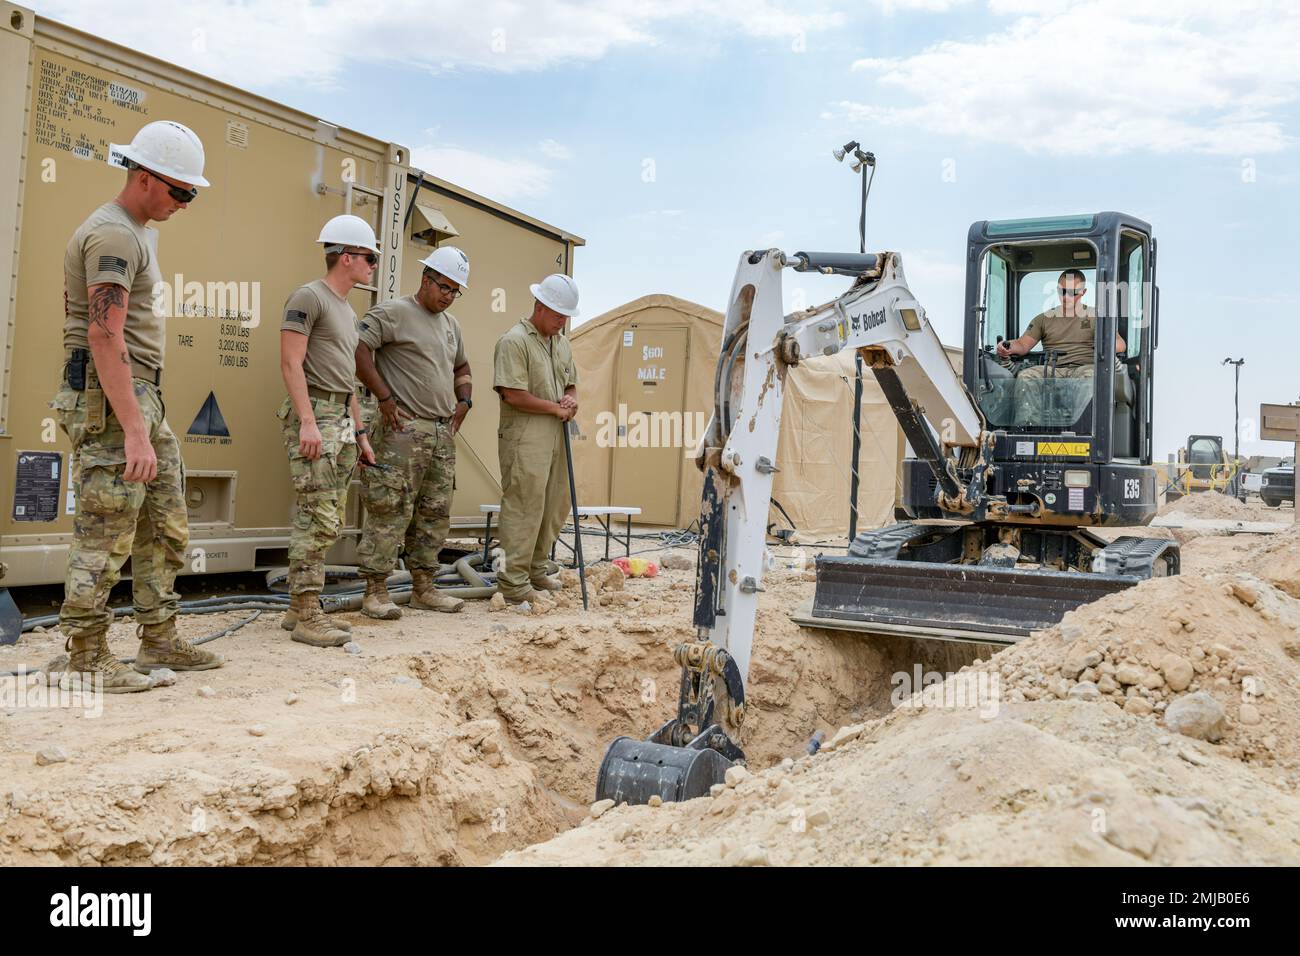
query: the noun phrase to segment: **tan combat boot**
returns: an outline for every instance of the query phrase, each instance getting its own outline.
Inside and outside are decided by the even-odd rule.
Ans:
[[[174,616],[159,624],[142,624],[139,629],[141,645],[133,666],[138,673],[147,674],[156,669],[166,668],[176,671],[190,671],[211,669],[223,666],[224,658],[213,652],[200,649],[177,635]]]
[[[292,631],[296,628],[298,618],[297,613],[292,604],[282,617],[280,625],[283,630]],[[351,633],[351,626],[348,622],[341,620],[332,622],[334,627]]]
[[[425,570],[411,570],[412,586],[410,607],[417,609],[441,611],[447,613],[459,612],[464,606],[464,600],[453,596],[440,593],[435,584],[433,572]]]
[[[508,596],[504,597],[508,604],[515,605],[526,603],[534,603],[539,599],[547,599],[547,595],[533,586],[525,593],[515,597]]]
[[[151,685],[148,677],[132,670],[116,658],[108,648],[106,632],[81,638],[70,637],[65,646],[70,655],[68,675],[80,680],[84,689],[89,690],[99,689],[106,693],[130,693],[148,690]]]
[[[317,592],[306,592],[292,595],[292,609],[296,614],[296,624],[291,636],[293,641],[317,647],[340,647],[351,639],[350,632],[337,627],[327,618],[319,603],[319,598]]]
[[[366,577],[366,588],[362,606],[362,612],[369,617],[381,620],[396,620],[401,618],[402,614],[400,609],[392,600],[386,587],[386,575],[372,575]]]
[[[563,590],[563,584],[555,577],[550,575],[530,580],[531,585],[534,589],[542,591],[558,591]]]

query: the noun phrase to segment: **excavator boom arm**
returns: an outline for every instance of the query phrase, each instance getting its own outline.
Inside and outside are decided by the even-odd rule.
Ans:
[[[920,305],[906,285],[900,255],[890,252],[869,256],[809,253],[786,254],[770,250],[741,256],[725,320],[714,411],[698,456],[705,478],[695,623],[701,635],[731,655],[744,681],[749,669],[757,604],[767,560],[766,536],[787,368],[806,358],[853,349],[860,351],[876,375],[912,446],[933,466],[942,492],[955,503],[966,496],[951,451],[981,446],[982,420]],[[782,272],[786,267],[858,275],[853,287],[830,303],[786,317],[782,302]]]

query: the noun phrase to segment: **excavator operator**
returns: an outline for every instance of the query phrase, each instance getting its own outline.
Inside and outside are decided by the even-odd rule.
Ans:
[[[1030,323],[1024,334],[1017,339],[997,343],[997,354],[1002,360],[1025,356],[1040,339],[1047,359],[1044,363],[1026,367],[1018,373],[1016,387],[1016,421],[1025,424],[1038,423],[1043,390],[1037,383],[1050,375],[1060,378],[1088,378],[1094,375],[1095,355],[1094,337],[1096,316],[1094,310],[1083,304],[1082,299],[1087,290],[1084,274],[1075,268],[1061,272],[1057,285],[1060,306],[1039,314]],[[1117,355],[1127,350],[1125,340],[1117,333],[1115,346]]]

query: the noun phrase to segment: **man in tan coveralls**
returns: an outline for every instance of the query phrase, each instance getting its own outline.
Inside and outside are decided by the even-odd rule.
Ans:
[[[341,215],[326,223],[317,241],[325,247],[327,275],[297,289],[287,301],[281,327],[281,370],[288,394],[278,412],[295,492],[295,501],[289,551],[291,608],[281,626],[292,630],[292,640],[318,647],[340,646],[350,640],[350,627],[329,623],[318,601],[325,582],[324,560],[341,529],[352,472],[358,460],[371,465],[375,460],[363,427],[354,387],[358,320],[346,298],[356,284],[371,280],[378,262],[378,246],[371,226],[357,216]]]
[[[1031,321],[1024,334],[1017,339],[998,343],[997,354],[1004,359],[1026,355],[1041,339],[1044,350],[1055,353],[1052,371],[1057,378],[1090,378],[1094,376],[1095,353],[1095,312],[1081,301],[1087,290],[1085,276],[1080,270],[1070,269],[1063,272],[1058,279],[1058,293],[1061,305],[1038,315]],[[1038,424],[1041,417],[1043,399],[1042,384],[1049,374],[1048,364],[1026,367],[1017,376],[1015,395],[1017,404],[1016,422],[1022,424]],[[1115,347],[1117,355],[1127,350],[1123,338],[1117,334]]]
[[[112,146],[110,163],[127,168],[126,183],[116,199],[96,209],[74,233],[65,252],[65,365],[62,385],[51,404],[73,445],[72,485],[77,507],[59,622],[70,653],[69,672],[88,689],[119,693],[147,690],[152,669],[197,670],[222,666],[221,658],[178,637],[174,618],[179,598],[173,586],[189,543],[183,467],[178,441],[166,421],[160,387],[167,319],[152,308],[162,278],[157,259],[157,233],[147,223],[166,220],[197,197],[199,187],[206,187],[203,144],[189,128],[163,120],[145,125],[128,146]],[[134,611],[140,626],[141,646],[131,671],[110,652],[106,636],[113,616],[106,604],[128,555],[132,561]]]
[[[498,446],[502,480],[500,535],[506,565],[498,576],[498,587],[509,603],[535,600],[538,590],[559,590],[560,583],[546,574],[549,552],[570,510],[563,428],[577,414],[577,374],[568,339],[560,333],[569,317],[578,315],[578,289],[572,278],[557,273],[529,287],[535,298],[534,312],[507,331],[495,346],[493,386],[501,398]]]
[[[411,608],[457,613],[465,605],[462,599],[439,592],[434,582],[440,565],[439,554],[447,536],[456,460],[455,436],[472,405],[472,378],[458,321],[446,310],[468,285],[469,260],[461,250],[450,246],[436,249],[425,261],[420,287],[414,295],[377,304],[362,318],[355,358],[358,377],[376,397],[380,414],[372,424],[377,465],[364,471],[362,476],[366,519],[358,551],[359,567],[367,582],[362,611],[369,617],[394,621],[402,615],[386,589],[386,581],[403,549],[412,578]]]

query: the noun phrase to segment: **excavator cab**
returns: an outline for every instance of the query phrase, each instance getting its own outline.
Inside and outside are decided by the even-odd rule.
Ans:
[[[1226,457],[1221,436],[1195,435],[1189,437],[1186,458],[1193,478],[1206,481],[1216,477],[1216,471],[1224,467]]]
[[[1149,224],[1121,212],[973,223],[968,234],[963,379],[995,440],[991,494],[1005,494],[1010,504],[1036,507],[1017,520],[1093,525],[1143,525],[1156,513],[1157,491],[1152,459],[1151,411],[1158,308],[1155,280],[1155,243]],[[903,509],[909,518],[945,517],[934,501],[935,478],[925,461],[905,461]],[[1001,357],[998,343],[1016,341],[1032,329],[1039,339],[1023,357]],[[1063,303],[1065,291],[1083,290],[1073,303]]]

